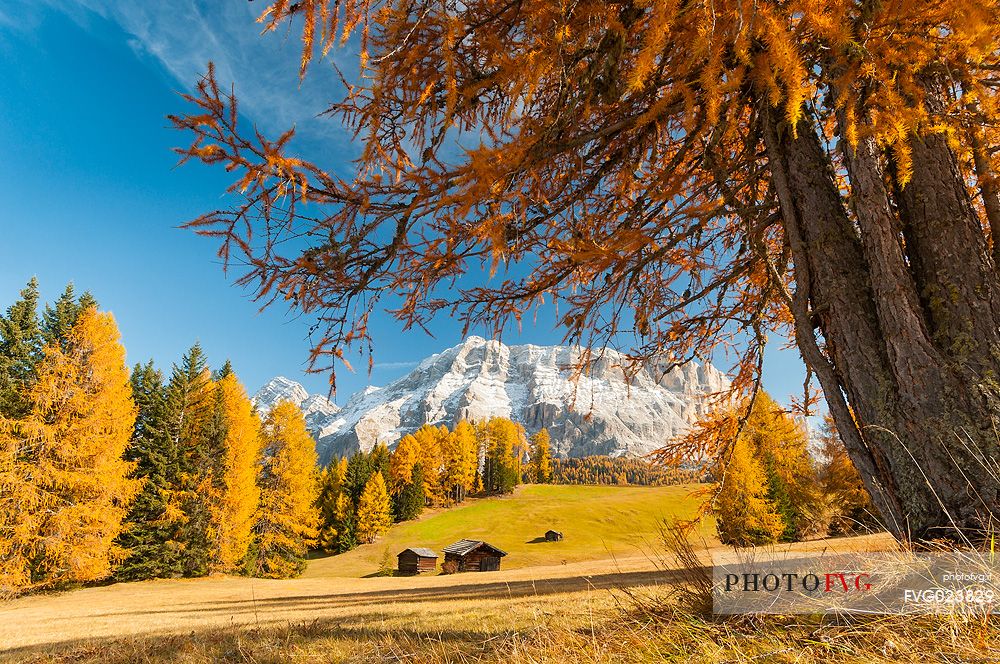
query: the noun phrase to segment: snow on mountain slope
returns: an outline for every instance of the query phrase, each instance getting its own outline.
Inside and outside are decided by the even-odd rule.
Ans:
[[[453,425],[458,419],[481,420],[494,416],[505,416],[523,424],[530,435],[544,426],[551,432],[555,452],[562,456],[609,455],[642,455],[659,447],[670,438],[684,431],[705,409],[705,395],[724,390],[729,380],[712,366],[690,363],[666,374],[651,365],[627,383],[620,367],[623,356],[610,350],[595,362],[590,373],[573,380],[572,375],[580,350],[564,346],[507,345],[473,336],[459,345],[425,359],[410,374],[382,388],[369,388],[352,396],[342,409],[324,418],[316,417],[314,430],[322,463],[360,449],[368,450],[381,440],[391,445],[425,423]],[[254,397],[258,403],[266,403],[273,393],[299,394],[286,379],[274,379]]]
[[[265,385],[252,397],[252,401],[263,417],[278,403],[285,400],[291,401],[300,407],[303,413],[310,431],[316,436],[322,428],[340,409],[323,395],[310,395],[302,385],[283,376],[279,376],[272,379]]]

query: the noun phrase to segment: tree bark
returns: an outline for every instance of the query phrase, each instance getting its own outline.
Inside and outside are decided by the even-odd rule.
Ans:
[[[987,368],[996,369],[992,296],[996,286],[984,275],[982,231],[977,242],[968,235],[968,217],[958,224],[953,211],[963,209],[950,178],[957,174],[938,154],[920,154],[926,161],[915,168],[914,181],[949,190],[945,200],[919,203],[933,218],[911,216],[906,222],[919,240],[903,243],[897,202],[887,184],[883,158],[875,142],[863,140],[854,148],[844,146],[851,187],[851,216],[845,206],[830,163],[813,125],[800,120],[795,132],[782,127],[774,109],[764,111],[766,148],[795,267],[797,294],[807,294],[808,311],[795,311],[797,341],[804,356],[820,377],[833,415],[849,453],[890,530],[900,538],[968,537],[989,526],[998,510],[997,439],[992,427],[999,402],[991,393]],[[824,381],[822,363],[810,358],[809,346],[817,341],[810,326],[802,325],[802,316],[817,320],[831,372]],[[920,290],[929,286],[960,293],[934,316]],[[949,224],[934,216],[942,205],[952,213]],[[975,340],[955,348],[955,342],[964,332]],[[983,359],[975,353],[990,348],[994,349]],[[843,400],[850,408],[836,407]]]

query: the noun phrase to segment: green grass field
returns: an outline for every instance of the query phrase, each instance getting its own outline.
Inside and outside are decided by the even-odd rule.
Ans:
[[[387,548],[395,567],[395,555],[409,546],[430,547],[442,556],[442,548],[462,538],[485,540],[509,553],[502,561],[503,570],[602,559],[639,556],[655,547],[659,522],[666,517],[689,518],[695,514],[700,498],[693,495],[698,485],[651,487],[529,485],[520,487],[511,496],[472,500],[458,507],[430,511],[418,520],[396,525],[375,543],[361,546],[345,554],[316,559],[310,562],[304,577],[358,577],[376,573]],[[548,529],[561,530],[566,538],[560,542],[539,541]],[[712,524],[704,523],[705,533],[711,532]]]

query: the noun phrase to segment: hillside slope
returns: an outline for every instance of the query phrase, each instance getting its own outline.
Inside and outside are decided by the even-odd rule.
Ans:
[[[395,566],[395,555],[407,547],[418,546],[431,548],[443,557],[442,548],[462,538],[485,540],[509,553],[502,563],[502,569],[510,569],[643,555],[656,543],[658,524],[665,517],[691,518],[697,510],[699,499],[692,495],[697,485],[646,487],[529,485],[521,487],[511,496],[474,500],[458,507],[431,511],[418,520],[398,524],[375,543],[362,546],[345,554],[315,559],[309,565],[304,577],[357,577],[375,573],[387,548]],[[561,530],[566,538],[560,542],[534,542],[549,529]],[[706,532],[712,532],[712,524],[705,523]]]

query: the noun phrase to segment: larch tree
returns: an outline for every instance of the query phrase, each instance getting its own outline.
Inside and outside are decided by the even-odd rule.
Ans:
[[[37,588],[106,579],[125,553],[116,542],[131,504],[141,488],[142,481],[130,477],[135,464],[124,459],[137,415],[125,355],[114,317],[91,306],[77,313],[74,325],[45,348],[36,381],[28,393],[29,413],[21,420],[0,422],[0,446],[5,450],[16,449],[16,462],[23,470],[22,478],[31,484],[31,501],[18,510],[30,524],[30,532],[17,532],[22,548],[15,553],[24,570],[19,577]]]
[[[459,474],[460,483],[459,502],[463,501],[468,493],[474,491],[479,464],[479,456],[474,426],[468,420],[462,419],[456,423],[454,432],[461,459],[461,468]]]
[[[829,527],[829,535],[844,535],[881,529],[876,512],[858,471],[851,462],[830,416],[826,415],[820,428],[817,438],[820,456],[819,480],[823,493],[833,512]]]
[[[239,570],[246,557],[253,539],[253,525],[261,492],[256,483],[261,450],[261,425],[246,391],[230,367],[215,384],[221,398],[225,429],[224,447],[220,490],[212,507],[213,560],[221,571],[231,572]]]
[[[476,467],[475,444],[475,435],[473,427],[466,420],[459,420],[452,431],[442,438],[442,486],[445,493],[451,501],[460,502],[464,500],[466,495],[473,485]]]
[[[1000,508],[997,426],[1000,404],[1000,187],[996,176],[1000,160],[1000,1],[744,0],[617,2],[382,2],[367,0],[275,0],[259,18],[268,32],[288,24],[302,27],[302,76],[313,57],[360,33],[360,70],[327,113],[353,131],[362,146],[353,176],[340,177],[291,153],[292,130],[274,139],[242,131],[235,97],[210,69],[191,96],[192,112],[171,119],[194,139],[181,156],[227,168],[242,202],[191,222],[196,230],[222,238],[220,256],[250,266],[241,279],[262,301],[289,301],[326,327],[311,355],[314,368],[333,366],[352,342],[371,350],[369,317],[389,299],[403,326],[421,326],[439,311],[454,311],[466,324],[495,331],[554,300],[569,340],[594,348],[628,345],[632,372],[650,363],[662,370],[725,346],[742,349],[732,389],[746,398],[760,380],[761,354],[770,335],[790,335],[820,387],[848,452],[890,531],[902,538],[974,535],[990,528]],[[697,450],[671,445],[662,457],[673,460],[721,453],[715,444]],[[494,279],[457,278],[487,271]],[[814,400],[808,385],[802,406]]]
[[[776,543],[788,527],[769,495],[768,479],[760,460],[755,456],[753,444],[747,436],[739,436],[734,440],[725,463],[716,463],[718,487],[712,506],[719,538],[722,543],[735,546],[752,546]],[[734,434],[736,429],[731,427]]]
[[[785,523],[784,540],[798,540],[814,535],[824,535],[827,524],[822,514],[823,510],[819,483],[813,458],[808,449],[808,435],[803,424],[797,421],[765,392],[759,392],[741,432],[751,442],[753,453],[763,466],[768,478],[770,500],[777,506]],[[733,413],[732,417],[739,417],[739,413]]]
[[[553,478],[553,473],[551,453],[550,437],[547,429],[543,428],[531,438],[531,471],[532,481],[536,483],[551,483]]]
[[[760,530],[764,512],[777,514],[781,527],[775,536],[777,540],[792,541],[824,534],[829,521],[814,461],[808,449],[808,436],[803,425],[761,389],[749,407],[739,404],[729,404],[709,412],[684,435],[680,442],[690,447],[704,446],[706,441],[726,441],[722,454],[714,461],[712,472],[716,480],[716,493],[728,492],[726,501],[716,494],[707,505],[717,514],[720,509],[738,511],[724,518],[732,532],[747,532]],[[759,533],[759,537],[744,538],[733,536],[732,541],[761,544],[771,540],[769,535]],[[741,502],[753,500],[763,485],[762,503],[747,506],[745,511],[739,512]],[[735,463],[739,457],[739,467],[727,468],[729,462]],[[750,525],[739,523],[745,517]]]
[[[444,492],[441,485],[442,453],[441,444],[442,440],[447,434],[447,429],[443,432],[439,428],[429,424],[425,424],[413,434],[419,450],[419,462],[423,470],[424,482],[424,493],[428,504],[439,504],[443,499]]]
[[[397,495],[411,482],[414,465],[420,462],[420,448],[417,439],[411,434],[407,434],[400,439],[392,453],[390,463],[390,491],[392,495]]]
[[[483,485],[488,494],[501,494],[510,493],[520,480],[520,469],[515,450],[519,449],[522,444],[523,433],[519,426],[507,418],[493,417],[485,425],[486,446],[483,470]]]
[[[358,540],[363,543],[373,543],[377,537],[387,532],[392,522],[392,514],[390,502],[383,475],[379,473],[373,473],[366,485],[359,501],[356,516],[356,535]]]
[[[308,430],[303,414],[293,402],[281,401],[270,411],[263,425],[263,460],[259,475],[260,497],[259,507],[255,520],[254,571],[256,575],[273,578],[287,578],[300,574],[304,568],[306,554],[318,535],[319,515],[315,505],[317,495],[316,470],[317,456],[313,439]]]

